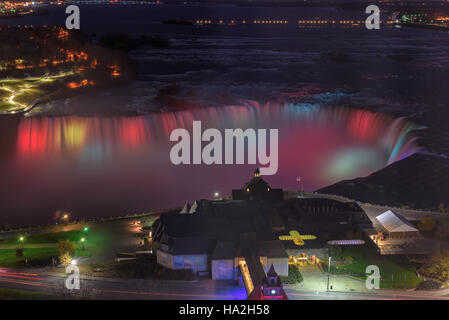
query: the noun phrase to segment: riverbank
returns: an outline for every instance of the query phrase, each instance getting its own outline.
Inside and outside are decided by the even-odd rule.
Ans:
[[[111,50],[94,43],[90,37],[79,31],[68,31],[60,27],[43,26],[33,27],[26,27],[0,26],[0,43],[3,47],[5,52],[0,59],[0,114],[7,115],[27,112],[34,108],[38,103],[71,97],[84,92],[109,88],[123,84],[137,77],[137,65],[126,53],[119,50]],[[21,43],[13,48],[9,46],[6,39],[15,38]]]
[[[339,195],[359,201],[364,202],[397,207],[405,209],[423,209],[449,213],[449,203],[445,194],[449,188],[449,158],[441,156],[425,153],[418,153],[394,163],[370,175],[350,180],[345,180],[316,191],[320,193]]]

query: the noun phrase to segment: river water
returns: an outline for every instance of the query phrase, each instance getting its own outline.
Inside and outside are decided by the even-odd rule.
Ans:
[[[86,94],[39,106],[24,116],[1,120],[0,175],[1,182],[0,223],[29,224],[51,221],[54,212],[61,208],[71,211],[74,218],[111,216],[177,206],[201,198],[212,198],[214,193],[229,195],[232,188],[239,188],[249,179],[256,165],[173,165],[170,161],[170,132],[178,127],[190,129],[193,120],[201,120],[204,128],[279,128],[279,169],[276,175],[265,177],[272,187],[298,189],[297,177],[301,176],[306,190],[311,191],[342,180],[368,175],[417,151],[416,124],[398,115],[418,112],[429,101],[434,105],[447,99],[448,37],[445,33],[384,27],[376,33],[362,28],[301,28],[295,23],[299,18],[346,19],[363,19],[365,13],[337,11],[332,8],[311,9],[299,8],[246,8],[227,6],[161,6],[81,6],[82,29],[88,33],[121,32],[135,34],[158,34],[171,39],[170,48],[141,47],[130,53],[139,62],[140,78],[122,87]],[[161,22],[169,18],[226,20],[237,19],[288,19],[288,25],[254,26],[213,26],[205,27],[165,25]],[[0,23],[21,24],[63,24],[65,17],[62,7],[51,7],[52,16],[4,20]],[[344,63],[334,63],[325,58],[328,51],[348,52],[349,60]],[[175,83],[178,89],[164,102],[157,98],[160,89]],[[407,64],[390,58],[396,54],[411,55],[414,59]]]

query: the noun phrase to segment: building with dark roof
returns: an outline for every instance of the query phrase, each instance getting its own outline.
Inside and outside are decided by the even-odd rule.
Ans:
[[[253,178],[249,182],[245,183],[242,189],[236,189],[232,190],[232,200],[254,200],[275,201],[279,201],[283,200],[283,189],[273,189],[269,186],[267,182],[261,178],[259,169],[255,169]]]
[[[319,255],[326,246],[327,241],[333,239],[341,239],[342,235],[353,234],[367,227],[372,227],[371,222],[364,212],[356,203],[317,198],[305,198],[283,199],[282,189],[272,189],[260,176],[256,170],[254,177],[239,190],[232,190],[232,200],[197,200],[190,206],[187,202],[180,213],[162,215],[152,226],[153,250],[157,255],[158,263],[172,269],[190,269],[196,272],[207,272],[213,280],[226,279],[238,279],[242,273],[242,265],[248,269],[253,284],[262,284],[266,282],[265,275],[272,265],[279,276],[287,276],[289,257],[304,254],[311,256]],[[245,196],[248,188],[250,189],[249,196]]]

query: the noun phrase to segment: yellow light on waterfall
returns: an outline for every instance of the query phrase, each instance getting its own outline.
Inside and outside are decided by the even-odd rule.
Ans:
[[[77,147],[82,145],[86,136],[85,125],[84,123],[78,120],[76,120],[69,123],[67,124],[64,130],[64,141],[67,146],[72,147]]]

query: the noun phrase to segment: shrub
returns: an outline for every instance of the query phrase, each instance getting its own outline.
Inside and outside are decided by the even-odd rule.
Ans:
[[[163,280],[179,280],[188,281],[196,279],[195,274],[189,269],[183,269],[177,270],[169,269],[165,267],[158,264],[155,257],[151,256],[152,257],[142,257],[134,261],[122,262],[113,265],[113,270],[116,276],[120,278],[156,279]]]
[[[440,281],[445,281],[449,280],[449,251],[443,251],[443,252],[436,254],[430,258],[428,262],[420,268],[419,272],[422,276]]]
[[[58,248],[60,255],[65,254],[63,253],[68,253],[69,255],[73,255],[76,251],[76,246],[75,242],[68,240],[62,240],[58,242]]]
[[[67,252],[63,252],[65,253],[62,253],[59,257],[60,262],[62,266],[66,266],[71,263],[72,259],[69,253]]]
[[[421,218],[419,223],[418,225],[418,229],[421,231],[431,231],[434,229],[436,222],[432,217],[425,217]]]
[[[366,276],[367,275],[363,272],[356,271],[348,268],[340,268],[336,267],[333,265],[331,265],[331,268],[330,273],[336,275],[346,275],[359,278],[365,278]],[[322,267],[323,267],[323,271],[328,272],[328,266],[327,264],[323,264]]]
[[[353,263],[355,259],[354,258],[350,256],[346,256],[344,260],[344,263],[347,264],[351,264]]]
[[[438,289],[441,287],[441,283],[437,281],[431,280],[423,280],[416,288],[416,290],[433,290]]]
[[[288,276],[281,276],[279,277],[282,283],[285,284],[290,284],[301,283],[303,280],[303,278],[298,267],[297,266],[293,264],[289,264],[288,271]]]

